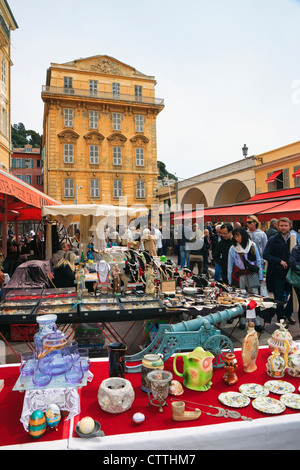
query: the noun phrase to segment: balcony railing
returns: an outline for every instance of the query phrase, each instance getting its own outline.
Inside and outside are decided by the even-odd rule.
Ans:
[[[42,86],[42,94],[56,95],[69,96],[89,98],[97,99],[107,101],[121,101],[134,103],[138,103],[163,107],[164,105],[164,100],[159,98],[153,97],[141,96],[137,96],[126,94],[113,93],[87,90],[82,89],[66,88],[50,86]]]

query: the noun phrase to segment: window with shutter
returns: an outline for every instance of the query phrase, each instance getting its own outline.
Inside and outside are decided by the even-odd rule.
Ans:
[[[143,181],[137,181],[136,184],[136,195],[137,199],[141,199],[145,198],[145,182]]]
[[[121,147],[113,147],[113,165],[122,165],[122,151]]]
[[[113,197],[116,198],[122,197],[122,180],[114,180],[113,185]]]
[[[94,145],[90,145],[90,164],[99,164],[99,146]]]
[[[74,148],[73,144],[64,144],[64,163],[74,163]]]
[[[136,132],[143,132],[144,122],[143,115],[136,115],[135,118]]]
[[[74,196],[74,180],[69,178],[64,180],[64,196],[67,198],[73,198]]]
[[[90,194],[91,198],[99,198],[99,179],[91,179],[90,182]]]
[[[89,80],[89,88],[90,96],[97,96],[98,88],[98,82],[94,80]]]
[[[117,98],[118,98],[120,94],[120,83],[118,83],[114,82],[113,84],[112,82],[112,92],[114,96],[112,97]]]
[[[96,111],[90,111],[90,128],[93,129],[98,129],[98,112]]]
[[[142,86],[139,86],[135,85],[135,100],[138,101],[142,101]]]
[[[64,111],[64,123],[65,127],[73,127],[73,109],[71,108],[65,108]]]
[[[142,148],[136,148],[136,165],[139,166],[144,166],[144,149]]]
[[[293,178],[294,180],[294,187],[300,187],[300,173],[299,176],[297,176]],[[293,173],[298,172],[296,171],[300,170],[300,165],[296,165],[295,167],[294,165],[294,169]]]
[[[121,129],[121,113],[113,113],[113,130],[117,130],[120,131]]]
[[[281,189],[289,189],[289,170],[288,168],[284,168],[282,174],[282,178],[283,188]]]

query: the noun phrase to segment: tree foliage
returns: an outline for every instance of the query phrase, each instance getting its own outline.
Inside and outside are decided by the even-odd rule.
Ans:
[[[166,176],[169,179],[173,179],[177,181],[177,177],[176,176],[172,174],[167,171],[166,166],[163,162],[159,161],[157,161],[158,171],[159,169],[159,174],[158,178],[159,180],[163,180]]]
[[[40,148],[41,144],[41,135],[35,131],[33,130],[26,130],[25,125],[21,122],[17,124],[13,124],[11,130],[12,130],[11,134],[12,142],[13,147],[18,148],[22,148],[29,144],[33,146],[33,148]]]

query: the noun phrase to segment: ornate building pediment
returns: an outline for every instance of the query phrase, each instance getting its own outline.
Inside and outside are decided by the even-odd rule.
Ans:
[[[61,143],[68,144],[75,144],[78,138],[79,138],[79,134],[78,134],[74,131],[70,129],[66,130],[64,130],[58,134],[58,138],[59,138]]]
[[[149,143],[149,139],[146,136],[142,135],[136,134],[129,140],[133,143],[140,144],[147,144]]]
[[[110,134],[107,138],[107,140],[111,143],[125,143],[127,141],[127,137],[122,134],[118,132],[117,132]]]
[[[86,141],[91,145],[98,145],[102,141],[104,140],[104,136],[100,133],[96,131],[91,131],[89,132],[83,136]]]

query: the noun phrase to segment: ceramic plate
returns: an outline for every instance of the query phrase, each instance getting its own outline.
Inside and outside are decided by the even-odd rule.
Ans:
[[[299,410],[300,408],[300,395],[292,393],[286,393],[280,397],[280,401],[284,403],[284,405],[285,405],[290,408]]]
[[[281,413],[286,410],[285,409],[285,405],[281,401],[274,399],[270,397],[259,397],[254,400],[253,399],[252,405],[255,409],[263,413],[272,414],[277,414]]]
[[[243,394],[246,395],[251,398],[255,398],[263,396],[267,396],[269,394],[269,390],[265,387],[261,385],[253,383],[247,383],[249,384],[244,384],[239,387],[239,391]]]
[[[236,408],[240,408],[245,407],[250,403],[250,398],[243,394],[236,392],[225,392],[220,394],[218,398],[219,400],[222,404]]]
[[[279,380],[271,380],[267,382],[264,385],[267,389],[273,393],[281,395],[283,394],[295,392],[295,388],[291,383]]]

